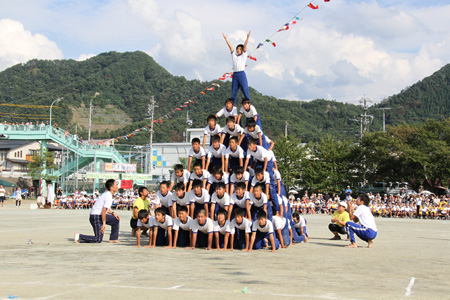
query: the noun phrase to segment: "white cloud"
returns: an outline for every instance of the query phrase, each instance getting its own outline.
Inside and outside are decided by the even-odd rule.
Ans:
[[[97,55],[95,54],[86,54],[84,53],[82,54],[75,60],[79,61],[83,61],[93,57]]]
[[[24,28],[23,24],[17,21],[9,19],[0,19],[0,70],[2,70],[18,63],[24,63],[31,59],[37,58],[40,59],[59,59],[63,58],[63,54],[55,42],[40,34],[33,34]]]

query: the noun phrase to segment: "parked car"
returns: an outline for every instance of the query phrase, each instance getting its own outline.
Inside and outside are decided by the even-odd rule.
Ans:
[[[390,195],[396,195],[400,194],[400,195],[404,194],[409,195],[416,195],[417,193],[417,192],[410,188],[408,183],[407,182],[399,183],[401,182],[396,182],[390,189],[389,187],[387,194]]]
[[[388,184],[384,182],[377,182],[373,183],[369,183],[363,186],[359,189],[359,193],[371,193],[375,195],[379,193],[381,195],[387,194],[387,192],[389,188]]]

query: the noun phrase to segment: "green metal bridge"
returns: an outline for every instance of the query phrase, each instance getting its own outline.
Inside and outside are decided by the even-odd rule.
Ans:
[[[92,163],[95,163],[95,171],[100,172],[100,161],[106,162],[127,163],[123,156],[112,146],[92,145],[82,141],[77,137],[60,128],[55,128],[49,125],[14,125],[0,124],[0,133],[3,139],[16,140],[24,140],[37,141],[42,145],[42,149],[47,149],[47,141],[53,141],[61,145],[72,152],[72,156],[62,157],[62,162],[58,170],[51,171],[51,175],[59,177],[71,175],[80,169]],[[95,187],[98,188],[98,179],[95,179]]]

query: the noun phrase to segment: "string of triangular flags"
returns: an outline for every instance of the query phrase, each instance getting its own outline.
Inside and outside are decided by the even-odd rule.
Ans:
[[[194,96],[194,97],[186,101],[182,104],[174,108],[170,111],[160,117],[153,120],[153,123],[137,129],[130,133],[129,134],[110,139],[111,140],[116,142],[120,139],[127,139],[131,137],[137,135],[142,132],[153,130],[153,126],[156,124],[164,124],[163,120],[167,119],[171,119],[173,114],[186,108],[190,105],[195,103],[201,98],[198,96]],[[256,48],[248,54],[248,58],[256,62],[257,58],[251,55],[254,52],[264,45],[266,43],[268,43],[275,47],[277,46],[275,41],[273,40],[273,36],[280,32],[286,31],[290,29],[294,25],[303,20],[303,18],[298,17],[305,9],[310,8],[314,10],[319,9],[319,5],[314,5],[315,0],[310,2],[310,3],[306,5],[290,19],[280,28],[267,38],[266,38],[264,42],[258,44]],[[213,83],[209,86],[200,91],[199,95],[204,95],[208,92],[220,87],[219,83]],[[223,81],[233,78],[233,72],[227,72],[217,79]],[[324,2],[330,2],[330,0],[324,0]]]

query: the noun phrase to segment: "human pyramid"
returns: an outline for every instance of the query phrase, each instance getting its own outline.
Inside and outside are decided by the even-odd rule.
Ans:
[[[285,248],[294,243],[307,242],[306,220],[297,213],[292,214],[291,205],[288,199],[273,151],[274,143],[263,132],[261,119],[255,107],[251,103],[246,75],[244,71],[247,55],[247,46],[250,35],[249,31],[245,43],[233,48],[224,33],[223,36],[230,50],[233,64],[232,97],[225,100],[225,106],[214,115],[209,115],[202,142],[199,138],[192,139],[192,149],[190,149],[187,170],[180,164],[176,165],[170,181],[161,182],[156,197],[151,202],[148,198],[148,190],[145,186],[138,189],[139,197],[133,204],[133,213],[130,223],[132,235],[137,237],[137,247],[141,247],[141,234],[149,235],[148,247],[163,246],[170,248],[183,247],[191,249],[200,248],[223,250],[235,250],[250,251],[258,249],[269,249],[273,252],[280,248]],[[91,211],[90,221],[96,236],[75,235],[75,242],[101,242],[107,224],[112,226],[110,242],[118,242],[119,217],[111,210],[112,195],[118,190],[114,180],[108,180],[106,184],[107,191],[97,200]],[[236,107],[236,99],[239,89],[243,92],[244,96],[239,114]],[[226,124],[223,128],[216,121],[224,115]],[[150,215],[150,207],[155,208],[154,216]],[[210,142],[207,151],[205,148],[208,137]],[[193,162],[193,173],[189,172]]]

